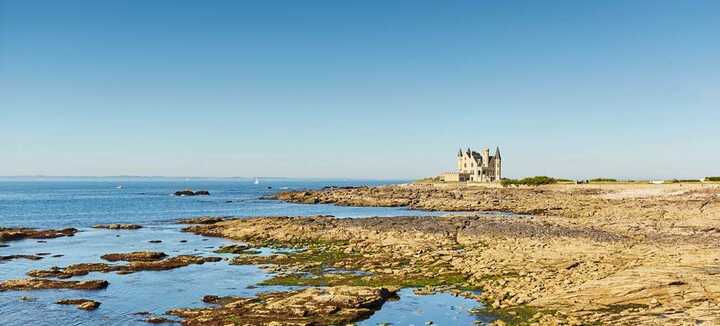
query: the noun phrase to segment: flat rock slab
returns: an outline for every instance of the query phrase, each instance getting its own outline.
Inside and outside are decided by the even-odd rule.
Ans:
[[[183,325],[225,325],[229,319],[235,324],[246,325],[263,325],[273,322],[281,321],[289,325],[341,325],[365,319],[381,308],[387,299],[394,297],[395,293],[385,288],[379,288],[356,286],[338,286],[325,288],[311,288],[298,291],[271,293],[266,293],[253,298],[226,297],[222,298],[210,296],[206,296],[208,302],[222,303],[221,307],[213,308],[187,309],[177,309],[169,311],[168,314],[184,318]]]
[[[142,251],[144,252],[118,253],[112,253],[101,256],[102,259],[113,262],[118,261],[126,261],[130,262],[139,261],[158,261],[163,259],[167,257],[167,254],[160,252]]]
[[[29,290],[56,289],[96,290],[105,289],[110,284],[104,280],[72,281],[53,280],[33,278],[34,279],[22,279],[8,280],[0,282],[0,291],[5,291],[14,290],[18,291]]]
[[[79,276],[86,275],[91,272],[101,272],[105,273],[112,272],[116,272],[119,274],[128,274],[140,271],[155,271],[175,269],[193,264],[203,264],[207,262],[217,262],[223,259],[220,257],[206,257],[187,255],[181,255],[155,261],[132,261],[128,264],[124,265],[113,265],[105,263],[86,263],[70,265],[63,268],[59,267],[55,267],[45,270],[32,270],[27,273],[28,276],[37,277],[45,277],[68,278],[75,276]]]
[[[49,229],[47,230],[40,230],[28,228],[0,228],[0,241],[8,241],[28,239],[48,239],[69,236],[73,236],[78,230],[74,228],[69,228],[58,230]]]

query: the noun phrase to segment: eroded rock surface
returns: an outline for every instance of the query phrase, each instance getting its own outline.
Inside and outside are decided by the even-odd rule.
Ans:
[[[394,293],[384,288],[380,288],[349,286],[340,286],[325,288],[311,288],[303,290],[290,292],[266,293],[253,298],[226,298],[220,301],[212,301],[223,305],[216,308],[186,309],[174,309],[167,313],[186,319],[182,323],[188,325],[227,325],[228,323],[238,325],[269,325],[274,322],[284,325],[342,325],[366,318],[381,307],[386,300],[392,297]]]
[[[268,269],[279,274],[265,284],[296,285],[443,286],[483,289],[482,294],[465,294],[487,303],[490,308],[499,313],[531,309],[537,312],[527,322],[555,323],[672,324],[720,323],[720,188],[715,185],[625,185],[599,186],[589,185],[524,188],[462,187],[419,185],[327,190],[313,192],[281,193],[278,198],[291,201],[376,206],[408,206],[414,208],[469,211],[469,213],[443,217],[399,217],[354,219],[273,217],[240,219],[190,226],[184,230],[208,236],[221,236],[260,246],[294,246],[306,250],[295,253],[266,256],[238,256],[233,262],[240,264],[268,264]],[[481,210],[508,211],[533,215],[500,217],[472,214]],[[344,269],[365,271],[364,275],[335,273]]]

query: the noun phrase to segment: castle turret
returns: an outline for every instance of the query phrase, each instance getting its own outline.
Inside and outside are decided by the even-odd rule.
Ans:
[[[490,152],[488,148],[484,148],[481,153],[482,159],[482,166],[484,167],[488,167],[489,165],[490,156]]]

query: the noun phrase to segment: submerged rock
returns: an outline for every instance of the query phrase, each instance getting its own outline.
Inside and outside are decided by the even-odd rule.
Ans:
[[[133,230],[142,228],[142,226],[137,224],[99,224],[92,227],[95,228],[108,229],[119,230]]]
[[[220,222],[226,220],[226,217],[200,216],[202,217],[198,217],[183,219],[179,220],[178,223],[183,224],[212,224]]]
[[[259,252],[251,249],[254,248],[248,245],[240,244],[236,244],[238,245],[230,245],[221,247],[213,252],[217,253],[221,253],[242,254],[255,254]]]
[[[36,255],[9,255],[7,256],[0,256],[0,261],[5,261],[17,259],[37,260],[41,260],[43,257]]]
[[[32,279],[18,279],[2,281],[0,283],[0,291],[17,290],[17,291],[24,290],[60,289],[92,290],[97,290],[106,288],[109,284],[106,280],[69,281],[52,280],[44,279],[34,278]]]
[[[76,305],[78,309],[85,310],[94,310],[98,308],[101,304],[101,303],[93,300],[87,299],[63,299],[65,300],[60,300],[56,302],[56,304],[69,305]]]
[[[242,298],[206,296],[207,301],[223,304],[216,308],[184,309],[174,309],[167,313],[184,318],[183,325],[222,325],[231,317],[234,324],[256,325],[282,321],[287,324],[300,324],[337,325],[351,323],[368,317],[381,307],[387,299],[393,297],[394,293],[385,288],[377,288],[357,286],[340,286],[324,288],[311,288],[298,291],[271,293],[265,293],[253,298]]]
[[[156,316],[151,316],[147,318],[146,317],[145,322],[153,324],[173,323],[178,323],[178,322],[164,317]]]

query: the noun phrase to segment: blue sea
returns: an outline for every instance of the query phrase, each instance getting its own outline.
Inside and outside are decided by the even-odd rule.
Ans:
[[[0,280],[26,278],[25,273],[31,270],[81,263],[101,262],[100,256],[107,253],[149,250],[165,252],[171,256],[185,254],[232,257],[228,254],[216,254],[211,251],[234,241],[206,237],[180,232],[181,225],[175,224],[176,219],[198,216],[296,216],[329,215],[345,218],[377,216],[408,216],[437,215],[443,213],[392,208],[351,207],[293,204],[260,198],[279,191],[323,188],[329,186],[373,186],[406,181],[261,179],[257,185],[251,179],[113,178],[0,178],[0,227],[66,228],[71,226],[81,230],[76,236],[39,241],[35,240],[12,241],[0,248],[0,255],[48,253],[62,257],[45,256],[41,261],[13,260],[0,263]],[[172,308],[207,306],[199,300],[206,294],[249,296],[265,291],[288,290],[284,287],[255,287],[256,283],[273,276],[254,266],[238,266],[223,261],[158,272],[149,271],[125,275],[109,273],[94,273],[73,279],[104,279],[110,282],[108,289],[97,291],[54,290],[0,292],[0,325],[145,325],[143,312],[163,316],[164,312]],[[471,315],[467,310],[481,306],[478,302],[448,295],[418,296],[407,289],[401,291],[399,301],[388,303],[360,326],[387,322],[396,325],[423,325],[431,320],[436,325],[469,325],[489,317]],[[81,311],[72,306],[58,305],[54,301],[74,298],[87,298],[101,301],[101,307],[94,311]],[[144,225],[140,230],[106,230],[90,228],[100,223],[132,223]],[[178,197],[171,194],[182,189],[207,190],[211,196]],[[269,255],[273,250],[266,248],[262,252]],[[162,243],[149,243],[159,239]]]
[[[54,178],[29,180],[21,179],[0,179],[0,226],[21,226],[43,228],[72,227],[88,227],[101,223],[123,223],[154,224],[171,222],[183,217],[208,215],[221,216],[303,216],[323,214],[347,217],[413,215],[425,215],[429,213],[418,211],[410,211],[400,208],[373,208],[341,207],[330,205],[314,205],[292,204],[271,200],[263,200],[259,197],[286,190],[316,189],[328,186],[341,186],[378,185],[403,182],[402,180],[390,181],[360,180],[325,180],[259,179],[259,185],[248,179],[172,179],[168,178],[146,179],[99,178],[95,179],[60,179]],[[210,196],[179,197],[171,195],[176,191],[186,189],[210,191]]]

